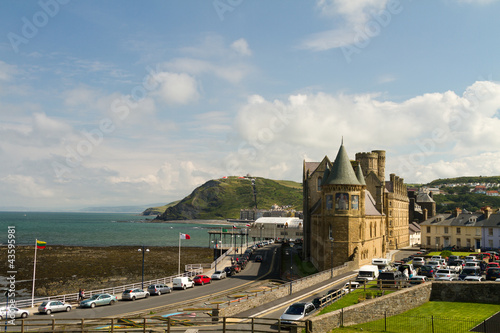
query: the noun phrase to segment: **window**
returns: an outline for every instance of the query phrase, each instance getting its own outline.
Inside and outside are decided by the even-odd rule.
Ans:
[[[435,244],[439,246],[440,244],[440,237],[436,237],[435,240]]]
[[[459,238],[457,238],[456,245],[457,243],[457,247],[461,247],[462,246],[461,243],[461,239]]]
[[[431,244],[431,237],[425,237],[427,238],[426,241],[428,246],[432,245]]]
[[[476,228],[476,236],[480,236],[481,234],[481,229],[480,228]]]
[[[326,209],[328,210],[332,210],[333,208],[333,195],[326,195]]]
[[[488,240],[489,247],[492,248],[493,248],[493,240],[489,239],[491,240]]]
[[[488,236],[493,236],[493,228],[488,228]],[[492,247],[491,245],[490,247]]]
[[[470,239],[466,239],[466,247],[470,247],[471,245],[471,240]]]
[[[319,177],[317,181],[317,191],[319,192],[321,191],[321,187],[322,177]]]
[[[457,235],[461,234],[461,228],[459,227],[456,228],[456,233]]]
[[[430,233],[431,232],[431,228],[432,227],[428,226],[427,226],[426,230],[427,228],[427,233]]]
[[[448,227],[444,227],[444,233],[447,234],[448,234],[449,230],[448,231],[449,228]]]

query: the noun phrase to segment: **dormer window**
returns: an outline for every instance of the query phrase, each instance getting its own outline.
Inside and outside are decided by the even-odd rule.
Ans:
[[[477,218],[475,217],[470,217],[469,220],[469,222],[473,223],[476,222]]]

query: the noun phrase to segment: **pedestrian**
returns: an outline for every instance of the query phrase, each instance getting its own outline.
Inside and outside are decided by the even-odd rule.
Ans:
[[[81,294],[81,299],[83,300],[85,297],[85,291],[83,288]]]
[[[78,301],[81,301],[83,298],[83,292],[81,288],[79,290],[78,297]]]

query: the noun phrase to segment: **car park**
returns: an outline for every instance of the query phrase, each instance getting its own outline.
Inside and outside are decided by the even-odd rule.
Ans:
[[[488,281],[496,281],[499,277],[500,279],[500,267],[492,267],[487,270],[485,278]]]
[[[438,269],[435,274],[435,278],[446,277],[453,277],[457,278],[458,276],[458,275],[454,270],[448,269]]]
[[[185,289],[194,287],[195,284],[194,281],[187,277],[179,277],[173,279],[173,289]]]
[[[109,294],[105,293],[100,293],[102,294],[96,294],[89,298],[80,302],[80,307],[86,307],[93,308],[97,306],[106,305],[112,305],[117,302],[117,297],[114,295]]]
[[[167,293],[171,293],[172,289],[167,285],[163,284],[153,284],[148,286],[147,290],[150,294],[151,295],[159,295]]]
[[[225,271],[216,271],[212,274],[211,279],[214,280],[220,280],[226,278],[227,275]]]
[[[211,283],[211,278],[209,276],[205,275],[198,275],[193,278],[193,282],[197,285],[202,285]]]
[[[26,318],[29,316],[29,312],[27,310],[23,310],[13,306],[8,306],[10,307],[4,307],[0,308],[0,320],[15,318]]]
[[[289,306],[285,311],[280,317],[281,323],[288,324],[292,324],[299,320],[301,320],[308,316],[314,312],[316,308],[312,303],[306,302],[298,302],[300,303],[295,303]]]
[[[148,298],[150,295],[151,294],[147,291],[142,290],[142,289],[137,288],[135,289],[128,289],[122,292],[122,300],[131,300],[133,301],[140,298]]]
[[[53,312],[61,312],[65,311],[67,312],[71,311],[72,307],[72,305],[68,303],[60,302],[62,301],[45,301],[41,303],[41,304],[38,308],[38,312],[41,313],[50,314]]]

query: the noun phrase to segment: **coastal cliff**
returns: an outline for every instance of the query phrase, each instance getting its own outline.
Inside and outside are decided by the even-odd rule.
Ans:
[[[175,204],[171,204],[155,219],[160,221],[175,220],[214,219],[239,218],[240,209],[247,209],[254,208],[255,204],[251,179],[236,177],[229,177],[221,179],[210,180],[196,189],[189,195]],[[274,203],[280,206],[287,205],[297,210],[302,210],[302,187],[300,183],[289,181],[280,181],[257,177],[253,178],[255,182],[257,194],[257,204],[259,209],[270,209]],[[158,211],[159,207],[146,209],[143,214],[150,214],[151,211]]]

